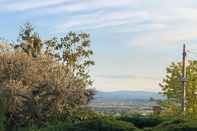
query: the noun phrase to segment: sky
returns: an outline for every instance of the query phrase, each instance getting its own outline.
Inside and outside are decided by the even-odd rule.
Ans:
[[[83,32],[87,32],[91,34],[91,47],[95,53],[93,58],[97,64],[91,68],[92,79],[94,80],[94,86],[97,90],[104,91],[117,91],[121,90],[140,91],[152,91],[157,92],[162,90],[158,85],[162,80],[165,75],[165,68],[172,62],[177,62],[181,60],[182,43],[187,43],[187,49],[197,52],[197,0],[112,0],[0,0],[0,37],[7,40],[16,40],[21,25],[27,22],[31,22],[36,28],[43,39],[48,39],[54,36],[64,36],[68,31]],[[196,59],[197,55],[189,55],[188,59]]]

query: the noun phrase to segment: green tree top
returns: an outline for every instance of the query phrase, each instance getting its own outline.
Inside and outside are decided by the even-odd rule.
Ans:
[[[180,109],[180,106],[182,95],[181,74],[182,67],[181,63],[172,63],[168,68],[167,66],[166,73],[167,73],[162,83],[160,83],[161,88],[162,86],[162,94],[166,96],[169,102],[175,106]],[[197,61],[189,61],[186,69],[187,73],[186,95],[187,103],[187,112],[192,113],[197,113],[197,74]]]

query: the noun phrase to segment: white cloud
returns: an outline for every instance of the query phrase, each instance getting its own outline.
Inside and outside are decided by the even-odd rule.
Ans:
[[[142,0],[86,0],[87,4],[91,7],[100,8],[104,8],[108,7],[106,8],[113,7],[118,7],[131,6],[141,3],[140,1]]]
[[[188,41],[192,40],[196,38],[196,31],[180,30],[172,30],[170,31],[162,31],[150,32],[139,34],[137,37],[133,38],[129,44],[129,46],[133,47],[144,48],[156,48],[160,49],[168,47],[172,47],[176,46],[181,43],[182,40],[188,40]]]
[[[69,5],[62,6],[61,8],[55,8],[58,10],[54,10],[53,13],[56,11],[69,11],[71,12],[88,10],[93,12],[97,9],[101,9],[104,13],[98,16],[98,15],[93,13],[87,17],[78,15],[75,15],[75,18],[72,17],[69,21],[61,22],[65,24],[61,24],[63,25],[67,25],[64,27],[81,28],[93,28],[106,27],[123,25],[128,24],[131,30],[128,30],[128,27],[124,28],[124,26],[122,26],[123,28],[119,31],[122,32],[126,29],[126,31],[143,31],[149,29],[147,30],[161,29],[169,27],[172,28],[176,28],[177,25],[172,25],[180,22],[191,21],[196,21],[197,17],[195,17],[197,10],[195,9],[178,7],[169,7],[164,10],[160,4],[161,8],[156,7],[150,9],[151,3],[150,6],[146,5],[146,7],[142,1],[124,0],[119,0],[114,2],[114,0],[110,0],[104,1],[105,0],[95,1],[96,0],[89,1],[87,0],[82,2]],[[121,9],[111,10],[105,10],[107,9],[114,8],[117,7],[121,7]],[[74,23],[75,23],[76,27],[72,24],[69,27],[69,23]],[[139,6],[141,5],[142,7]]]
[[[79,9],[77,10],[84,9],[99,9],[104,8],[119,7],[126,6],[138,3],[138,1],[136,0],[97,0],[86,0],[80,1],[74,0],[30,0],[26,1],[24,0],[19,2],[17,1],[7,1],[9,2],[4,1],[3,0],[0,6],[1,7],[1,11],[26,11],[39,8],[39,9],[48,8],[48,9],[44,11],[48,11],[52,13],[53,9],[56,8],[56,10],[61,11],[73,10],[74,7],[74,10]],[[84,8],[81,8],[82,7]]]
[[[59,32],[60,31],[64,29],[79,29],[77,30],[86,29],[95,29],[107,27],[114,27],[131,23],[135,24],[149,19],[148,16],[147,12],[141,11],[132,11],[124,9],[125,10],[119,10],[111,12],[100,11],[86,15],[79,15],[75,16],[68,20],[59,24],[58,25],[56,28]],[[139,19],[136,19],[137,18]]]
[[[177,17],[182,18],[182,20],[186,19],[185,20],[197,21],[197,16],[196,18],[197,14],[197,9],[195,8],[178,8],[175,10],[176,12]]]
[[[40,9],[42,10],[41,12],[36,10],[34,12],[35,14],[44,15],[55,15],[61,13],[65,13],[66,16],[66,13],[71,13],[85,11],[90,10],[90,9],[87,4],[80,2],[67,2],[69,3],[64,3],[60,5],[54,6],[53,6],[46,8]]]
[[[153,27],[149,26],[141,28],[145,29],[149,27],[149,31],[138,33],[138,35],[134,38],[133,38],[129,44],[129,45],[137,47],[146,47],[153,48],[154,46],[165,47],[174,46],[181,43],[179,42],[182,40],[186,40],[191,41],[195,39],[196,39],[196,32],[197,24],[196,26],[197,19],[196,15],[197,11],[197,9],[187,8],[174,8],[169,15],[161,13],[157,14],[159,13],[152,14],[152,21]],[[159,29],[155,31],[155,28]],[[158,27],[155,27],[157,25],[158,23]]]
[[[0,6],[1,9],[0,10],[3,11],[25,11],[35,9],[42,8],[46,8],[46,7],[55,5],[63,3],[67,1],[68,0],[27,0],[29,1],[25,1],[17,2],[18,1],[13,2],[9,1],[11,2],[2,2]]]

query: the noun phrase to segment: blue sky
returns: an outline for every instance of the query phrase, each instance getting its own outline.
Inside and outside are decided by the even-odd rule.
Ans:
[[[96,65],[91,70],[92,75],[95,82],[94,86],[98,90],[106,91],[127,90],[161,91],[158,84],[165,75],[165,69],[171,62],[181,60],[181,50],[183,41],[186,41],[187,45],[190,50],[197,51],[197,0],[111,0],[0,0],[0,36],[10,40],[16,40],[19,29],[19,26],[26,22],[31,22],[36,28],[44,39],[54,36],[61,36],[70,31],[74,31],[78,32],[83,31],[91,33],[92,48],[95,52],[94,59],[96,61]],[[195,59],[197,56],[190,56],[189,59]]]

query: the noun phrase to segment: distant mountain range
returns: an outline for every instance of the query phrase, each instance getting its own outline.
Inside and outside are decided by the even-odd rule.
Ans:
[[[119,101],[132,100],[147,100],[151,98],[156,99],[164,99],[164,97],[160,94],[156,92],[152,92],[140,91],[119,91],[109,92],[105,92],[97,91],[95,97],[94,95],[95,100],[103,101],[110,100],[117,101],[115,100]]]
[[[115,113],[128,112],[132,112],[147,113],[152,111],[152,107],[155,106],[157,106],[159,101],[157,100],[161,100],[165,98],[157,92],[136,91],[123,91],[105,92],[97,91],[96,95],[95,95],[93,100],[90,102],[88,106],[95,110],[95,111],[107,113],[111,114]]]

